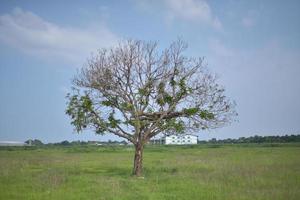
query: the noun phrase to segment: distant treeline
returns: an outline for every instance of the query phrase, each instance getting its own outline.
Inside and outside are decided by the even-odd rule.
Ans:
[[[294,135],[276,136],[260,136],[254,135],[256,136],[246,137],[241,137],[237,139],[230,139],[232,138],[225,139],[219,139],[213,138],[207,141],[206,140],[198,141],[198,144],[205,144],[209,143],[218,144],[225,144],[244,143],[285,143],[300,142],[300,135]]]
[[[246,137],[241,137],[237,139],[230,139],[232,138],[224,139],[219,139],[213,138],[209,140],[198,140],[198,144],[225,144],[246,143],[285,143],[300,142],[300,135],[296,135],[274,136],[260,136],[254,135],[256,136]],[[74,141],[70,142],[66,140],[61,142],[55,143],[49,143],[45,144],[41,141],[37,139],[32,140],[32,139],[25,141],[26,144],[34,146],[65,146],[86,145],[99,145],[97,146],[106,145],[125,145],[129,144],[125,141],[114,141],[110,140],[106,141]]]
[[[106,141],[72,141],[70,142],[66,140],[61,142],[55,143],[49,143],[45,144],[41,141],[37,139],[31,140],[32,139],[25,141],[26,144],[34,146],[67,146],[84,145],[100,145],[98,146],[105,145],[127,145],[127,142],[125,141],[114,141],[110,140]]]

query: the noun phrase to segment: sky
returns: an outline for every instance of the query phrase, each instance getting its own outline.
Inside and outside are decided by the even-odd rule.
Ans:
[[[47,143],[68,140],[114,140],[119,138],[110,135],[100,136],[88,131],[78,134],[74,132],[69,119],[65,114],[67,93],[71,87],[71,81],[78,69],[83,66],[89,56],[98,49],[110,47],[125,39],[135,39],[157,41],[162,49],[180,37],[190,45],[185,55],[205,58],[205,62],[211,72],[218,74],[219,82],[225,86],[227,95],[238,104],[236,108],[239,115],[235,122],[223,128],[198,132],[199,139],[246,137],[256,135],[273,135],[300,134],[300,1],[260,0],[230,0],[226,1],[212,0],[159,0],[155,1],[137,0],[120,1],[108,0],[63,1],[55,0],[48,1],[30,0],[22,1],[0,0],[0,140],[9,140],[24,141],[30,138],[37,138]]]

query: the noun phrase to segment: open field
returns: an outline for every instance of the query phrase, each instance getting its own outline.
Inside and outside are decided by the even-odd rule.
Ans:
[[[146,147],[144,154],[144,179],[138,179],[130,176],[134,153],[132,147],[93,147],[39,148],[0,148],[0,199],[73,199],[114,199],[118,200],[149,199],[157,200],[162,199],[178,199],[182,200],[203,199],[224,199],[253,200],[300,199],[300,144],[280,144],[272,145],[229,145],[223,146],[213,145],[183,146],[179,147],[151,146]]]

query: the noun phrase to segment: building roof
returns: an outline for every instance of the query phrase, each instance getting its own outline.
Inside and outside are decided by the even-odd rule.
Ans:
[[[165,137],[169,136],[167,137],[176,136],[181,136],[179,137],[186,136],[193,136],[198,138],[198,136],[193,134],[171,134],[163,136]]]

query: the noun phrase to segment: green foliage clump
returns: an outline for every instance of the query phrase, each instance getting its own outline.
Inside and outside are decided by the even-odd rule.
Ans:
[[[86,94],[82,96],[76,95],[72,95],[68,94],[67,97],[69,100],[66,112],[71,118],[71,123],[75,128],[76,132],[80,132],[84,129],[91,125],[95,126],[96,130],[96,133],[101,134],[106,130],[107,126],[104,122],[100,117],[99,113],[97,113],[94,110],[92,101],[88,95]]]
[[[140,88],[139,87],[138,92],[140,95],[140,96],[144,96],[147,95],[147,89],[145,88]]]
[[[134,109],[132,108],[134,108],[132,104],[127,102],[123,102],[123,104],[122,102],[120,106],[121,108],[122,109],[123,109],[127,111],[130,111]]]
[[[163,101],[169,104],[170,106],[173,102],[173,97],[168,94],[169,93],[164,93],[163,97]]]
[[[179,119],[172,118],[172,119],[165,120],[161,122],[160,127],[162,130],[169,131],[173,131],[177,133],[183,133],[185,129],[185,125],[183,121]]]
[[[106,100],[105,100],[100,103],[104,106],[108,106],[106,107],[112,106],[112,103],[110,101]]]
[[[188,89],[187,87],[185,78],[181,78],[179,81],[178,85],[179,89],[179,90],[176,94],[176,99],[180,99],[184,96],[188,94]]]
[[[107,98],[108,99],[101,102],[101,103],[103,106],[112,107],[118,104],[118,97],[112,97],[114,96]]]
[[[68,95],[69,101],[68,106],[66,110],[66,114],[70,115],[72,120],[71,123],[71,124],[75,126],[76,131],[79,132],[84,128],[86,128],[88,124],[87,118],[87,114],[92,110],[92,103],[88,96],[82,96],[74,95],[72,96]]]
[[[202,119],[206,120],[210,120],[214,119],[215,115],[214,117],[214,114],[206,110],[201,110],[203,111],[200,111],[199,115]]]
[[[199,112],[199,108],[195,107],[191,108],[184,109],[184,113],[189,116],[192,116],[198,113]]]
[[[170,80],[170,84],[173,88],[174,87],[176,86],[176,82],[173,76]]]
[[[108,122],[109,120],[108,126],[110,126],[111,128],[115,128],[119,125],[117,124],[120,124],[120,120],[115,119],[114,116],[114,112],[110,113],[110,114],[108,118]]]

